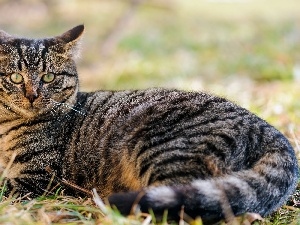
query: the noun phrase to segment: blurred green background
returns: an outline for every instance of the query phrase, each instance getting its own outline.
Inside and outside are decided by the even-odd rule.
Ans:
[[[88,91],[100,89],[138,89],[150,87],[163,87],[212,92],[226,97],[253,111],[272,123],[287,135],[299,151],[300,130],[300,5],[298,0],[128,0],[46,0],[42,1],[32,0],[0,0],[0,28],[12,34],[27,37],[41,37],[57,35],[83,22],[86,28],[82,44],[82,53],[78,63],[78,69],[81,81],[81,90]]]

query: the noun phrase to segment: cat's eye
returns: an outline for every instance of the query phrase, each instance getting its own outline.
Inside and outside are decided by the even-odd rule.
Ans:
[[[14,73],[10,75],[10,79],[13,83],[18,84],[22,83],[23,81],[24,80],[22,75],[17,73]]]
[[[42,81],[46,83],[50,83],[50,82],[54,81],[55,77],[56,76],[52,73],[46,73],[48,74],[44,74],[42,77]]]

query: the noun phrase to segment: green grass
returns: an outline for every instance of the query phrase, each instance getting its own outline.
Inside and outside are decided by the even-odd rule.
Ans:
[[[56,35],[77,24],[85,23],[86,31],[82,46],[82,53],[78,69],[80,76],[82,90],[144,88],[156,86],[189,90],[207,91],[226,97],[251,110],[271,123],[286,135],[299,155],[300,149],[300,81],[294,70],[300,63],[299,24],[300,18],[298,0],[284,0],[262,1],[257,0],[237,1],[230,3],[201,0],[197,1],[175,0],[149,0],[136,11],[129,22],[120,33],[119,38],[108,55],[103,55],[100,50],[109,31],[128,6],[128,1],[97,0],[47,1],[26,0],[17,2],[0,0],[1,28],[11,33],[32,37],[40,37]],[[0,224],[28,224],[33,225],[58,224],[150,224],[148,215],[139,215],[124,219],[116,212],[109,209],[100,209],[92,199],[80,199],[58,195],[57,196],[37,199],[2,199],[0,203]],[[259,224],[300,224],[300,209],[283,207]],[[201,221],[194,221],[190,224],[199,225]]]

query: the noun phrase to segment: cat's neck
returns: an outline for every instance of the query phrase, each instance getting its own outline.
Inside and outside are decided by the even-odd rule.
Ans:
[[[17,119],[15,120],[9,120],[0,122],[0,137],[1,137],[6,134],[15,127],[19,126],[21,124],[25,122],[21,119]]]
[[[8,107],[2,104],[0,104],[0,139],[3,135],[7,135],[11,130],[14,130],[21,126],[25,125],[25,126],[43,121],[49,121],[52,119],[48,116],[42,115],[39,116],[34,113],[26,112],[22,113],[22,114],[14,112]]]
[[[36,116],[36,113],[32,111],[31,113],[30,111],[17,107],[16,107],[12,104],[8,106],[1,102],[0,103],[0,124],[2,127],[3,123],[8,123],[12,121],[17,121],[21,122],[22,121],[26,122],[27,121],[34,120]],[[1,127],[0,129],[1,131]]]

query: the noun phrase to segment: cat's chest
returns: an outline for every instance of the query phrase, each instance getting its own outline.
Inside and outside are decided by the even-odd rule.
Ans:
[[[20,130],[18,128],[22,123],[22,121],[18,120],[12,120],[14,121],[9,121],[0,123],[0,150],[1,154],[5,152],[12,148],[21,136],[22,135]],[[0,154],[0,159],[1,157],[1,155]]]
[[[20,150],[16,147],[22,134],[20,134],[17,130],[11,129],[14,127],[18,126],[18,123],[15,121],[7,123],[2,123],[0,127],[0,168],[3,169],[7,167],[10,161],[12,161],[20,151]]]
[[[43,130],[42,125],[37,124],[33,125],[29,125],[23,121],[17,120],[9,122],[2,122],[0,125],[0,163],[1,167],[6,167],[10,161],[14,159],[12,158],[18,157],[21,155],[25,155],[31,152],[38,150],[40,145],[45,145],[45,137],[47,136]]]

